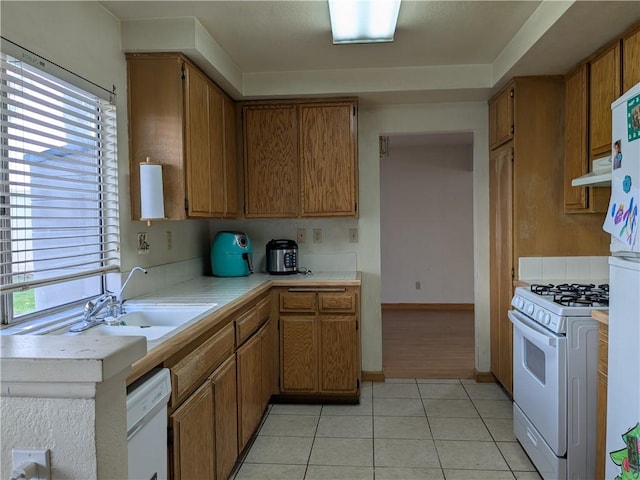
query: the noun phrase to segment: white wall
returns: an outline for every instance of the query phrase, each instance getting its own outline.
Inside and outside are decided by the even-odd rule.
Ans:
[[[199,257],[206,251],[208,240],[207,222],[194,220],[178,222],[156,222],[149,228],[144,222],[130,222],[128,133],[127,114],[127,85],[125,56],[120,47],[120,23],[97,2],[21,2],[1,1],[1,28],[2,36],[43,57],[105,88],[115,86],[118,121],[118,151],[120,186],[121,263],[123,270],[130,270],[134,265],[153,266]],[[151,248],[148,255],[137,255],[137,232],[146,232]],[[173,248],[169,251],[166,244],[166,230],[172,230]]]
[[[392,136],[390,142],[390,155],[381,159],[380,175],[381,191],[381,263],[382,303],[473,303],[473,154],[471,145],[395,147]],[[416,290],[416,282],[421,282],[421,288]]]

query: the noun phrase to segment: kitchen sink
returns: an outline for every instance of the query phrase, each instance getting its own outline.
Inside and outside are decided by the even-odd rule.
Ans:
[[[52,334],[65,335],[121,336],[144,336],[150,342],[166,335],[177,328],[193,320],[207,311],[217,306],[217,304],[195,305],[158,305],[126,304],[124,314],[115,318],[106,318],[106,323],[100,324],[79,332],[70,332],[68,327],[51,332]],[[111,319],[118,324],[109,324]]]
[[[117,318],[121,323],[127,326],[146,326],[176,327],[182,325],[218,305],[217,304],[199,305],[153,305],[125,304],[125,313]]]

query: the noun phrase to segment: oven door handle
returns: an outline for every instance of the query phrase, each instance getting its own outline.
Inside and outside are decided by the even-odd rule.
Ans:
[[[523,331],[527,337],[535,340],[540,344],[555,348],[557,344],[556,338],[557,337],[550,332],[545,332],[538,329],[543,327],[538,327],[523,315],[513,310],[508,310],[508,316],[514,327]]]

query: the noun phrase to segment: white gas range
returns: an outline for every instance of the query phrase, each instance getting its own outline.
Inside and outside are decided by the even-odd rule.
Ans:
[[[594,477],[595,459],[595,418],[597,373],[598,325],[590,316],[593,309],[608,310],[608,284],[565,283],[560,285],[547,284],[516,288],[511,304],[515,308],[507,313],[514,326],[513,364],[514,433],[544,479],[588,479]]]

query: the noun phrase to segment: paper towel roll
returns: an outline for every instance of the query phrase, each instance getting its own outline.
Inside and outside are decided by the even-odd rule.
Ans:
[[[164,219],[164,204],[162,174],[162,165],[145,162],[140,164],[140,184],[141,206],[141,220],[158,219]]]

